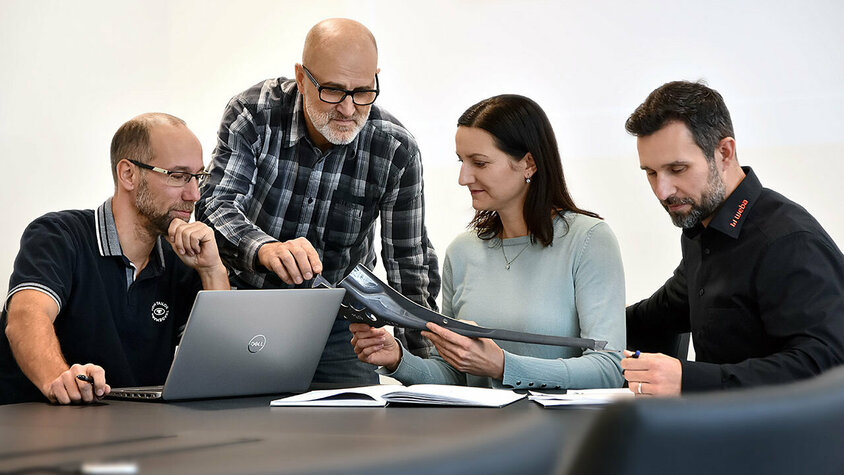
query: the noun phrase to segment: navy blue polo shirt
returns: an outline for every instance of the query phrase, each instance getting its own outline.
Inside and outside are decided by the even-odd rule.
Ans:
[[[168,243],[160,238],[156,242],[146,267],[136,277],[134,267],[122,253],[109,199],[97,210],[73,210],[49,213],[33,221],[24,232],[10,281],[6,303],[17,292],[28,288],[44,292],[60,307],[54,326],[65,359],[69,365],[93,363],[105,368],[107,382],[113,387],[163,384],[170,367],[180,327],[184,325],[201,283],[198,273],[182,263]],[[3,331],[0,335],[0,404],[29,401],[45,401],[44,397],[21,371],[13,357],[8,340]],[[0,319],[0,327],[5,329],[7,316],[5,304]]]

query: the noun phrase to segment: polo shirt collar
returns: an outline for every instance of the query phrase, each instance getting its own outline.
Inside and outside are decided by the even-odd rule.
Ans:
[[[108,198],[96,211],[95,216],[95,229],[100,255],[104,257],[124,257],[120,244],[117,232],[116,224],[113,215],[112,202],[112,198]],[[152,253],[157,257],[161,268],[165,268],[165,263],[163,250],[161,242],[161,236],[158,236]]]
[[[742,226],[746,221],[752,207],[756,202],[762,191],[762,186],[758,178],[750,167],[741,167],[745,173],[745,177],[731,195],[726,199],[710,222],[708,228],[714,229],[735,239],[739,236]]]

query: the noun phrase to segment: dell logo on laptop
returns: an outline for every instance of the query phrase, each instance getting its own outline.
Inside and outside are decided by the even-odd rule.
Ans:
[[[260,334],[253,337],[250,341],[248,345],[248,351],[251,353],[256,353],[260,351],[265,347],[266,343],[266,337]]]

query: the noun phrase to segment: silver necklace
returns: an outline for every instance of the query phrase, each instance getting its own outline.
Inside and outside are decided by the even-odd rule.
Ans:
[[[512,263],[530,246],[530,242],[526,243],[524,247],[519,251],[513,259],[508,259],[504,250],[505,247],[503,241],[501,243],[502,254],[504,258],[505,262],[505,269],[508,270],[510,269]]]

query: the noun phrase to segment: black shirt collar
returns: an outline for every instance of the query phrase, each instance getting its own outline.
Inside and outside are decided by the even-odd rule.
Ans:
[[[95,211],[95,229],[100,255],[104,257],[124,257],[118,236],[112,208],[112,198],[109,198]],[[152,255],[157,256],[157,260],[161,268],[165,267],[164,255],[160,237],[158,235],[153,251]]]
[[[716,230],[735,239],[739,236],[741,229],[749,214],[751,209],[761,194],[762,186],[758,178],[750,167],[742,167],[745,177],[733,192],[729,195],[718,209],[707,228]],[[690,237],[699,233],[702,226],[698,226],[683,231]]]

